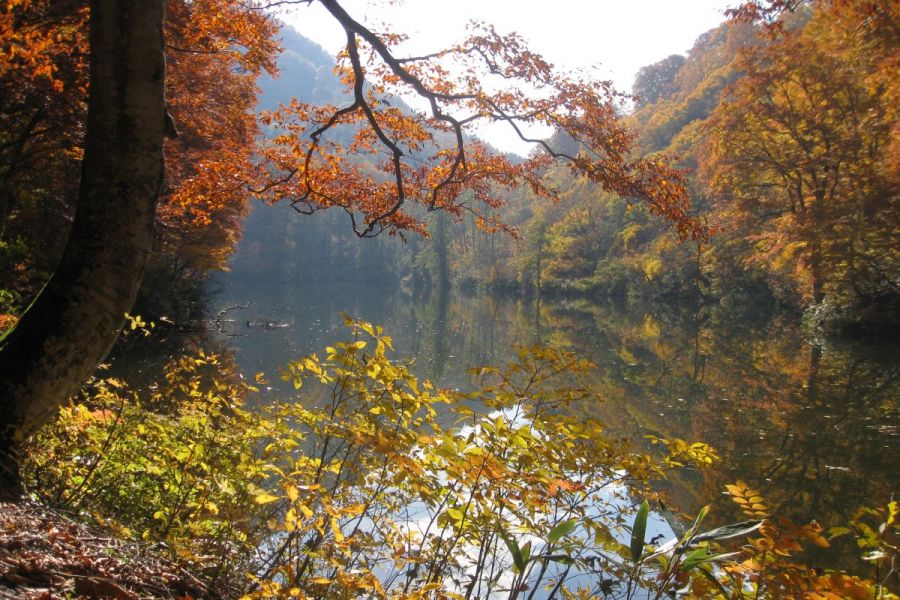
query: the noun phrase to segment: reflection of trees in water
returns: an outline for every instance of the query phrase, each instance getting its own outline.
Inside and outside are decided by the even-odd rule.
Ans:
[[[693,419],[693,431],[721,449],[730,459],[708,477],[708,492],[715,492],[729,479],[741,477],[765,493],[779,512],[806,519],[846,514],[861,504],[887,501],[894,485],[891,462],[896,454],[897,440],[888,434],[897,417],[896,406],[890,406],[897,396],[898,365],[886,365],[876,357],[862,355],[856,350],[831,350],[826,352],[798,344],[793,354],[773,354],[766,363],[765,378],[759,389],[747,388],[745,395],[735,388],[733,407],[724,418],[715,418],[724,412],[709,395],[706,406],[700,405]]]
[[[340,311],[383,325],[394,340],[399,358],[415,358],[414,372],[444,387],[467,387],[467,367],[507,362],[515,346],[543,342],[579,351],[598,365],[596,381],[607,401],[600,405],[582,406],[580,410],[605,422],[610,433],[643,442],[643,434],[706,441],[718,450],[724,459],[703,473],[676,473],[665,485],[675,505],[689,512],[721,496],[723,485],[741,478],[765,493],[773,509],[798,519],[817,518],[825,523],[862,505],[887,501],[896,484],[893,463],[900,442],[896,434],[899,366],[896,349],[845,346],[817,349],[804,343],[796,321],[782,317],[768,318],[726,311],[720,308],[599,306],[586,301],[532,300],[433,289],[429,295],[411,296],[380,288],[269,286],[232,291],[216,300],[216,309],[234,303],[254,302],[248,313],[290,323],[290,328],[255,332],[239,338],[211,340],[202,332],[189,332],[197,338],[154,345],[143,355],[130,354],[116,362],[159,367],[184,344],[209,348],[212,342],[233,349],[245,374],[263,370],[273,374],[286,362],[343,338]],[[720,502],[714,514],[722,520],[739,518],[728,502]]]
[[[778,514],[787,514],[799,520],[817,519],[828,527],[844,521],[860,506],[884,505],[896,491],[897,438],[889,434],[897,419],[897,365],[884,365],[883,357],[861,354],[859,349],[822,350],[814,347],[800,349],[784,363],[771,362],[770,369],[788,371],[784,386],[774,398],[775,406],[769,412],[756,409],[751,398],[735,404],[745,417],[742,423],[732,412],[729,426],[714,440],[715,427],[696,428],[698,435],[704,436],[721,449],[728,460],[706,477],[704,489],[706,495],[711,496],[729,481],[741,478],[762,491]],[[840,541],[850,564],[858,552],[848,539]],[[796,379],[794,369],[802,376]]]
[[[550,309],[545,315],[550,327],[566,334],[570,346],[592,355],[599,366],[598,380],[610,401],[598,408],[599,417],[619,431],[705,441],[718,449],[724,460],[694,478],[680,474],[664,484],[679,507],[690,512],[720,496],[724,485],[740,478],[763,492],[776,513],[802,520],[816,518],[828,525],[850,515],[858,506],[885,504],[896,490],[897,427],[900,366],[895,348],[835,347],[823,349],[805,344],[797,324],[785,319],[743,324],[726,311],[691,310],[650,313],[607,306],[583,306]],[[716,515],[719,520],[741,519],[734,505],[720,500]]]
[[[449,288],[442,283],[437,288],[432,301],[434,314],[430,324],[434,333],[433,351],[429,361],[430,378],[435,381],[439,381],[443,378],[445,366],[450,353],[448,336],[447,332],[450,302],[450,295]]]
[[[227,354],[232,352],[229,345],[226,341],[214,339],[212,332],[204,327],[181,328],[161,322],[154,327],[150,336],[145,338],[142,333],[133,332],[126,336],[120,337],[106,361],[108,368],[101,368],[95,375],[99,377],[114,377],[128,382],[132,388],[139,390],[162,379],[164,367],[172,360],[180,355],[202,349],[207,352]]]
[[[475,366],[505,362],[513,353],[512,345],[534,343],[522,319],[522,313],[527,311],[528,305],[518,301],[497,297],[457,293],[438,286],[428,294],[410,299],[410,308],[418,335],[411,341],[412,354],[419,364],[416,372],[431,379],[440,385],[464,386],[466,369]]]

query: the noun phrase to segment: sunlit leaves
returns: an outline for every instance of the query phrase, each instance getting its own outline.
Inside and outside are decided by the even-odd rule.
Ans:
[[[351,217],[355,231],[362,236],[410,230],[425,233],[425,226],[410,208],[415,205],[447,211],[458,217],[470,211],[483,229],[508,228],[494,218],[492,211],[502,204],[501,190],[525,184],[537,196],[555,198],[557,193],[545,184],[543,172],[554,158],[564,160],[574,173],[666,217],[683,237],[705,238],[706,230],[690,217],[683,173],[658,156],[650,161],[629,156],[634,137],[617,122],[617,103],[621,98],[607,83],[561,73],[529,48],[517,34],[501,35],[491,25],[472,24],[469,37],[460,44],[420,57],[401,57],[398,48],[402,36],[375,33],[361,25],[334,0],[321,3],[347,30],[347,45],[337,69],[350,97],[345,105],[320,107],[296,101],[262,117],[263,122],[281,132],[264,151],[279,173],[261,190],[272,200],[287,198],[298,211],[306,213],[329,207],[342,207]],[[470,138],[474,125],[484,122],[506,123],[536,151],[523,162],[515,162]],[[545,125],[570,135],[580,148],[571,154],[547,141],[528,138],[531,125]],[[390,101],[406,94],[416,95],[428,105],[425,112],[397,109]],[[366,162],[343,160],[346,155],[366,158]]]
[[[645,540],[647,521],[649,513],[649,504],[645,499],[640,506],[635,516],[632,526],[631,540],[630,544],[631,560],[636,563],[642,558]]]
[[[670,465],[631,449],[630,445],[607,434],[602,424],[578,416],[577,402],[597,400],[591,385],[592,364],[566,351],[545,347],[523,348],[508,366],[475,368],[472,392],[438,390],[387,355],[390,341],[379,327],[347,318],[350,337],[329,347],[323,358],[313,354],[290,363],[284,377],[303,382],[300,399],[272,404],[261,402],[250,385],[239,383],[222,357],[206,353],[177,360],[167,370],[165,383],[138,402],[122,383],[98,382],[88,403],[64,411],[58,424],[42,433],[28,470],[34,488],[75,506],[110,515],[146,540],[165,540],[176,556],[208,574],[223,567],[254,573],[248,598],[367,595],[407,598],[455,597],[469,585],[470,597],[489,598],[505,589],[536,590],[547,584],[577,594],[576,580],[635,581],[660,593],[689,585],[699,598],[706,586],[739,591],[750,582],[777,593],[793,590],[862,590],[868,583],[844,576],[810,580],[810,572],[781,561],[807,544],[828,545],[817,524],[798,526],[777,520],[744,522],[702,532],[705,508],[680,538],[648,550],[650,502],[644,502],[633,519],[627,519],[633,491],[653,499],[649,483],[688,455],[695,464],[712,458],[708,447],[675,440]],[[886,512],[861,512],[854,523],[873,563],[888,555],[898,512],[893,504]],[[739,481],[727,489],[745,511],[758,516],[767,506],[758,491]],[[739,553],[718,546],[747,540]],[[242,408],[246,399],[255,402],[252,413]],[[631,541],[621,538],[631,525]]]
[[[278,496],[271,495],[265,492],[261,492],[254,497],[254,501],[258,504],[266,504],[279,500]]]
[[[897,112],[883,82],[887,72],[897,73],[889,56],[896,55],[896,40],[886,45],[868,9],[878,3],[832,1],[811,2],[808,22],[799,16],[758,44],[747,47],[738,67],[745,73],[733,85],[707,125],[702,170],[713,192],[732,208],[731,235],[744,235],[752,246],[746,264],[766,274],[773,290],[786,297],[820,304],[827,294],[835,304],[847,305],[891,293],[884,286],[895,288],[898,260],[888,231],[894,228],[889,214],[896,212],[896,195],[889,191],[896,185],[897,173],[890,168],[891,141],[897,127]],[[755,12],[762,3],[783,11],[785,2],[747,3]],[[880,16],[896,23],[896,9],[884,9]]]
[[[161,381],[140,398],[120,381],[98,381],[86,403],[63,409],[59,420],[36,440],[42,451],[32,453],[27,476],[33,488],[69,506],[103,514],[142,538],[164,541],[174,554],[193,563],[201,575],[222,567],[236,568],[259,540],[254,520],[264,524],[266,507],[277,498],[261,485],[270,477],[272,465],[256,449],[270,436],[271,424],[261,423],[240,407],[251,388],[235,378],[227,362],[214,355],[201,352],[172,362]],[[221,566],[214,565],[211,556],[216,555]]]
[[[739,480],[734,484],[727,484],[726,488],[733,501],[739,505],[746,516],[757,518],[766,518],[769,510],[763,498],[759,492],[750,487],[745,483]]]
[[[166,0],[166,107],[179,136],[166,141],[166,179],[157,212],[158,228],[154,261],[170,262],[168,271],[186,279],[208,269],[222,267],[239,237],[241,220],[247,210],[247,186],[257,178],[254,160],[256,77],[263,71],[274,71],[277,23],[256,1],[210,0],[192,1]],[[83,151],[88,80],[88,35],[89,3],[76,0],[29,0],[4,3],[0,15],[0,169],[4,173],[2,225],[5,240],[21,238],[30,246],[23,251],[21,272],[8,275],[20,289],[28,292],[57,261],[77,196],[79,164]]]
[[[668,454],[664,459],[667,465],[679,467],[689,464],[701,467],[705,467],[710,465],[720,459],[715,450],[705,443],[701,442],[695,442],[691,443],[681,439],[677,438],[670,440],[659,438],[655,436],[649,435],[645,436],[651,443],[664,446],[668,449]]]

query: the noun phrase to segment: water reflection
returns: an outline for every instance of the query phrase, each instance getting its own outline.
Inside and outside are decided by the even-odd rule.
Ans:
[[[598,363],[601,382],[610,401],[597,409],[602,419],[631,434],[703,440],[719,450],[724,459],[708,472],[674,476],[666,485],[676,505],[689,512],[720,496],[724,485],[740,478],[764,493],[775,512],[803,520],[817,518],[825,524],[849,516],[858,505],[886,503],[897,490],[896,463],[900,441],[897,430],[900,365],[896,348],[855,346],[813,347],[803,342],[797,323],[784,318],[753,323],[736,319],[736,315],[712,310],[649,312],[585,305],[563,310],[552,308],[546,312],[547,327],[572,347],[590,353]],[[719,519],[741,518],[728,502],[720,501],[716,513]]]
[[[320,349],[345,335],[340,312],[382,325],[394,339],[398,356],[414,359],[417,374],[449,387],[467,387],[466,368],[508,361],[515,345],[549,343],[578,351],[598,363],[597,381],[607,400],[601,405],[578,408],[608,424],[611,432],[643,441],[644,435],[707,441],[724,459],[708,471],[678,473],[663,484],[675,506],[689,513],[718,498],[715,513],[719,521],[741,519],[721,494],[724,484],[741,479],[763,492],[776,512],[799,519],[817,518],[827,526],[864,504],[886,503],[897,490],[896,465],[900,444],[898,407],[900,364],[896,347],[847,345],[818,348],[804,343],[797,321],[781,316],[770,318],[707,307],[637,307],[598,305],[582,301],[526,300],[499,296],[438,293],[416,297],[396,289],[345,285],[304,286],[271,284],[262,286],[230,286],[216,299],[213,314],[225,306],[250,303],[247,308],[229,313],[230,321],[223,334],[214,334],[215,343],[231,348],[240,367],[248,374],[274,371],[289,360]],[[284,328],[254,327],[253,323],[272,321],[289,325]],[[279,381],[273,378],[274,393],[290,394]]]
[[[468,382],[464,371],[471,366],[506,361],[511,355],[510,346],[536,343],[539,339],[532,329],[523,326],[534,307],[528,303],[501,298],[434,293],[413,297],[397,289],[341,284],[327,284],[311,286],[281,285],[230,287],[217,298],[216,305],[250,304],[247,308],[233,314],[226,336],[215,336],[232,347],[240,366],[247,372],[273,371],[290,359],[321,350],[345,334],[341,313],[379,324],[392,336],[399,357],[414,359],[417,374],[447,386],[462,387]],[[266,328],[246,325],[258,321],[286,322],[287,328]]]

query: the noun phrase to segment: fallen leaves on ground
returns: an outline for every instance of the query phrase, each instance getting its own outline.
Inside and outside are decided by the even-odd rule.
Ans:
[[[35,502],[23,500],[15,503],[0,503],[0,599],[48,600],[78,598],[133,600],[152,598],[187,600],[218,597],[193,576],[166,558],[149,544],[124,541],[109,534],[76,522],[71,516]]]

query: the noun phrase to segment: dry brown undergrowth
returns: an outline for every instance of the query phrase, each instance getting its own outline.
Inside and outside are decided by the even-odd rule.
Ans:
[[[164,557],[149,544],[123,541],[105,531],[78,523],[71,516],[35,502],[24,500],[16,503],[0,502],[0,599],[43,600],[82,598],[133,600],[148,598],[181,599],[218,598],[217,594],[211,592],[197,579]]]

